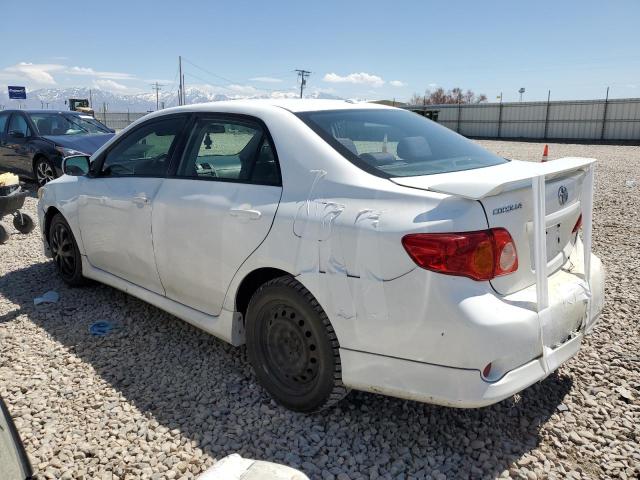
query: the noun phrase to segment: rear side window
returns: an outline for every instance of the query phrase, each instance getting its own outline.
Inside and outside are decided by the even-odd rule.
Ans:
[[[382,177],[398,177],[426,175],[486,167],[506,162],[506,160],[497,156],[462,136],[421,116],[409,111],[388,109],[347,109],[343,110],[304,112],[297,115],[321,137],[342,155],[364,170]]]
[[[277,161],[265,131],[257,122],[220,119],[199,119],[192,132],[183,158],[178,168],[177,176],[202,179],[230,181],[275,185],[279,185],[280,179]]]
[[[169,165],[170,158],[176,139],[181,131],[185,122],[185,117],[173,117],[160,120],[153,120],[138,127],[113,146],[107,153],[102,168],[101,176],[165,176]]]

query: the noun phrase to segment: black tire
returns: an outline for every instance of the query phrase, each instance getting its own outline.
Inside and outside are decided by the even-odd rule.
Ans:
[[[70,227],[62,215],[58,212],[51,221],[48,236],[49,246],[58,272],[65,283],[71,286],[80,286],[88,283],[82,274],[82,269],[81,256],[76,242]]]
[[[319,411],[336,403],[349,393],[342,383],[338,340],[326,314],[311,293],[300,283],[291,276],[284,276],[272,280],[262,285],[251,298],[246,315],[246,333],[247,353],[259,382],[278,403],[294,411],[305,412]]]
[[[39,187],[46,185],[49,181],[53,180],[58,177],[56,170],[52,163],[45,157],[40,156],[42,157],[38,157],[34,163],[34,177]]]
[[[35,223],[32,217],[27,214],[21,213],[17,213],[13,220],[13,224],[16,230],[23,234],[28,234],[35,229]]]
[[[3,244],[7,242],[9,238],[9,235],[5,227],[1,224],[0,225],[0,244]]]

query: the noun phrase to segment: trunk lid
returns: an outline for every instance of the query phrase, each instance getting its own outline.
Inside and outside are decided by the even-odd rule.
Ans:
[[[507,229],[513,238],[517,250],[519,266],[516,272],[492,280],[491,284],[498,293],[505,295],[522,289],[536,283],[534,252],[534,230],[533,226],[534,210],[531,179],[540,175],[545,175],[547,276],[564,266],[574,248],[576,237],[573,229],[581,213],[580,199],[585,172],[581,166],[591,163],[591,159],[568,158],[546,163],[512,161],[499,165],[473,170],[418,177],[392,178],[394,182],[401,185],[455,195],[480,201],[485,211],[489,228],[500,227]]]

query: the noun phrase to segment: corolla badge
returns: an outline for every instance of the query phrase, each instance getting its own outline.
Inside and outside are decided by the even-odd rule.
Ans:
[[[568,191],[566,187],[567,186],[561,185],[558,191],[558,200],[560,205],[564,205],[567,202],[568,198]]]

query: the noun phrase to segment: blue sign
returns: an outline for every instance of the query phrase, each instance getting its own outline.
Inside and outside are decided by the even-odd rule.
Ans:
[[[8,86],[8,91],[9,99],[26,99],[26,91],[25,87],[21,86]]]

